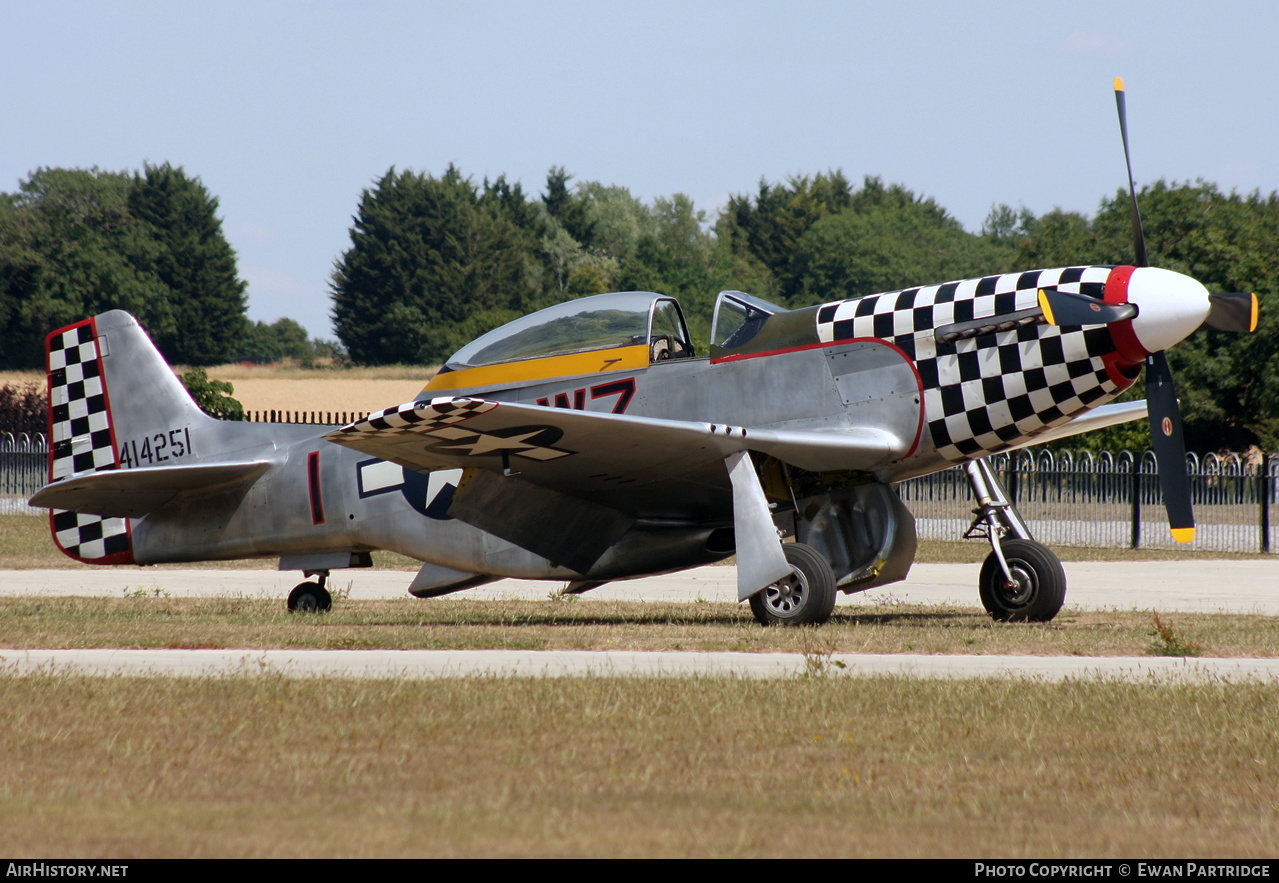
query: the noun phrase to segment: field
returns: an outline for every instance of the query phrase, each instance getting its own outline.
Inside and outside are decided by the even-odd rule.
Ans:
[[[747,681],[728,679],[473,679],[430,681],[297,680],[266,676],[191,680],[50,677],[0,678],[0,712],[6,767],[0,819],[9,856],[194,857],[205,856],[570,857],[1273,857],[1279,837],[1279,808],[1274,789],[1279,740],[1276,691],[1270,686],[1169,686],[984,680],[945,683],[886,678]]]
[[[207,370],[210,378],[230,382],[234,388],[233,396],[249,411],[351,411],[370,412],[414,400],[436,369],[412,366],[342,369],[307,369],[291,367],[243,365],[216,366]],[[0,372],[0,384],[44,385],[44,375],[36,372]]]

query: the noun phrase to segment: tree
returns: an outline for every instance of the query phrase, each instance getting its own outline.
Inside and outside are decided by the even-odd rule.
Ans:
[[[773,280],[772,290],[754,292],[765,298],[789,301],[799,294],[803,269],[799,261],[799,243],[808,230],[822,218],[850,207],[853,201],[852,186],[841,170],[813,176],[793,176],[783,185],[761,180],[755,199],[742,195],[732,196],[716,225],[717,236],[735,253],[751,257],[769,271]],[[866,186],[883,186],[878,178],[866,178]]]
[[[440,362],[468,339],[516,317],[537,302],[543,273],[535,210],[530,209],[518,186],[485,182],[483,194],[452,165],[442,177],[392,169],[362,194],[359,211],[350,232],[352,244],[337,263],[332,277],[333,315],[338,335],[354,361],[367,364]]]
[[[210,379],[204,368],[194,368],[179,376],[180,381],[200,409],[209,415],[223,420],[244,421],[246,417],[243,405],[233,397],[234,387],[230,382]]]
[[[791,303],[816,303],[1003,271],[1012,254],[1008,249],[967,232],[931,199],[919,198],[899,184],[886,187],[877,179],[867,179],[865,188],[854,196],[847,208],[816,221],[799,241],[794,265],[800,269],[799,289]]]
[[[132,216],[150,228],[157,247],[149,266],[144,266],[169,293],[170,308],[176,313],[166,334],[152,333],[158,347],[175,361],[195,365],[217,364],[231,359],[246,328],[246,283],[236,277],[236,256],[223,234],[217,212],[218,200],[210,195],[198,178],[189,178],[183,169],[165,165],[146,164],[142,173],[134,174],[128,204]]]
[[[0,199],[0,325],[7,344],[0,352],[0,367],[29,368],[43,365],[43,336],[56,328],[109,309],[125,309],[138,317],[170,361],[205,364],[229,359],[244,325],[244,283],[236,278],[234,254],[222,235],[215,213],[217,204],[198,181],[167,165],[147,167],[144,174],[49,168],[36,170],[15,192]]]
[[[301,365],[308,366],[314,364],[321,342],[308,340],[306,329],[295,320],[285,317],[271,324],[259,321],[248,327],[236,352],[235,361],[269,364],[289,358]]]

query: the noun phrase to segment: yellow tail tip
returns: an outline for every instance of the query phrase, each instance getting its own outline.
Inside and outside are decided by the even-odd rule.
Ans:
[[[1172,537],[1179,543],[1189,543],[1193,541],[1195,533],[1195,527],[1187,528],[1171,528]]]
[[[1121,92],[1125,91],[1124,85],[1123,78],[1118,76],[1114,78],[1114,88],[1116,92]]]

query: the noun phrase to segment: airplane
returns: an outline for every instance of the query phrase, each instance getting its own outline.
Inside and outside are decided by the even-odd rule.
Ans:
[[[55,331],[46,340],[51,432],[50,481],[30,502],[50,509],[55,543],[72,558],[102,565],[271,557],[308,578],[288,596],[289,610],[329,610],[333,601],[324,584],[333,569],[370,566],[374,550],[392,550],[424,562],[407,591],[432,598],[504,578],[563,580],[572,594],[610,582],[689,568],[736,556],[738,593],[762,625],[820,624],[830,617],[838,596],[905,579],[917,551],[913,517],[893,488],[903,480],[962,465],[978,502],[968,535],[990,543],[977,588],[986,611],[999,621],[1050,621],[1065,602],[1066,580],[1059,558],[1035,539],[986,462],[989,455],[1148,416],[1173,535],[1189,542],[1194,529],[1177,401],[1165,351],[1202,326],[1244,332],[1256,328],[1257,300],[1253,294],[1210,293],[1196,279],[1148,265],[1129,158],[1124,90],[1117,78],[1115,88],[1132,204],[1135,262],[1126,266],[1076,266],[992,275],[789,309],[736,290],[718,294],[707,353],[697,352],[676,299],[652,292],[620,292],[577,299],[525,316],[475,339],[450,358],[415,400],[338,427],[223,422],[201,413],[134,317],[114,310]],[[1145,367],[1147,402],[1115,403]]]

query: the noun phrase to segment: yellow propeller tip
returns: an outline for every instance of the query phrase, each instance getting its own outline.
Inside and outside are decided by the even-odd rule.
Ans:
[[[1189,543],[1193,541],[1195,533],[1195,527],[1187,528],[1171,528],[1172,537],[1179,543]]]
[[[1046,293],[1043,289],[1039,289],[1037,297],[1038,303],[1043,314],[1046,320],[1049,325],[1057,325],[1054,317],[1052,313],[1050,304]]]
[[[1125,91],[1124,85],[1123,78],[1118,76],[1114,78],[1114,88],[1116,92],[1121,92]]]
[[[1254,291],[1251,295],[1251,311],[1249,332],[1255,332],[1258,324],[1258,312],[1259,312],[1257,295]]]

